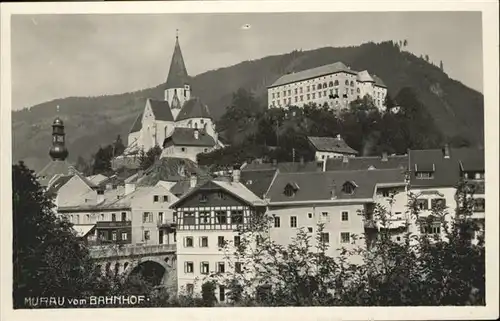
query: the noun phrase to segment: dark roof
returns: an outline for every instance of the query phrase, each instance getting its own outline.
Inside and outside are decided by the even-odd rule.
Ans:
[[[149,102],[154,115],[156,120],[167,121],[174,121],[174,120],[168,101],[162,101],[150,99],[148,99]]]
[[[373,170],[341,171],[306,173],[278,173],[267,195],[271,202],[318,201],[332,200],[332,189],[338,200],[343,200],[350,199],[354,200],[359,199],[372,199],[375,191],[376,184],[387,183],[401,184],[405,182],[405,172],[399,169],[390,169],[386,170]],[[353,194],[346,194],[342,192],[342,187],[347,182],[353,183],[356,187]],[[298,187],[294,196],[289,197],[284,194],[285,187],[290,184]]]
[[[70,173],[71,164],[64,160],[52,160],[37,174],[39,183],[43,186],[47,186],[50,180],[56,175],[69,175]]]
[[[56,194],[62,186],[66,184],[73,176],[74,175],[63,175],[65,176],[61,176],[54,181],[46,192],[47,196],[52,196]]]
[[[374,169],[394,169],[398,168],[407,169],[408,165],[408,155],[396,155],[394,156],[388,156],[386,161],[381,158],[383,157],[372,156],[374,157],[350,157],[345,159],[345,161],[341,158],[331,158],[327,160],[326,167],[326,171],[347,170],[366,170],[371,168],[369,167],[374,167]]]
[[[335,137],[318,137],[308,136],[308,139],[311,144],[317,151],[328,152],[333,152],[347,154],[358,154],[358,152],[350,147],[340,136]]]
[[[142,120],[143,112],[141,112],[137,117],[132,126],[129,133],[132,133],[140,131],[142,127]]]
[[[137,179],[138,186],[154,186],[160,181],[181,180],[183,176],[188,176],[192,174],[202,177],[208,174],[202,170],[191,160],[182,158],[169,157],[167,158],[162,158],[157,161],[143,173],[141,177]]]
[[[166,83],[166,88],[182,88],[189,83],[189,79],[186,67],[183,58],[179,42],[177,37],[172,57],[168,75]]]
[[[199,98],[195,97],[185,102],[179,114],[175,120],[178,121],[187,119],[192,118],[207,118],[212,119],[208,108]]]
[[[250,190],[257,196],[262,197],[266,193],[269,188],[276,173],[276,169],[267,169],[263,170],[258,170],[242,171],[241,174],[240,181]]]
[[[343,72],[353,74],[357,74],[357,72],[349,69],[344,63],[340,62],[335,63],[321,66],[305,70],[284,75],[274,82],[269,88],[279,86],[304,80],[311,79],[321,76],[336,73]]]
[[[173,132],[172,135],[164,140],[163,147],[165,148],[172,145],[179,146],[189,146],[210,147],[214,147],[215,143],[214,139],[203,130],[198,130],[198,139],[195,138],[195,132],[197,129],[192,128],[188,128],[176,127]]]
[[[411,187],[443,187],[445,186],[452,187],[456,186],[460,179],[461,175],[461,162],[465,167],[469,166],[475,170],[484,171],[485,166],[484,161],[484,149],[478,148],[449,148],[449,158],[444,158],[444,153],[442,149],[423,150],[409,150],[409,160],[411,175]],[[433,178],[429,179],[416,179],[416,170],[426,171],[433,170]]]
[[[376,87],[377,86],[384,87],[386,88],[386,86],[384,82],[383,83],[382,79],[375,75],[371,75],[375,82]]]
[[[318,164],[319,163],[312,161],[314,162],[303,162],[305,163],[297,162],[287,162],[272,164],[274,163],[251,163],[247,165],[242,169],[242,173],[248,171],[252,171],[257,170],[257,171],[277,169],[281,172],[314,172],[323,170]]]

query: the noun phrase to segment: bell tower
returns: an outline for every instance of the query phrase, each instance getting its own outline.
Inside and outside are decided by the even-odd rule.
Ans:
[[[49,152],[50,157],[55,161],[60,160],[58,161],[63,161],[67,158],[69,153],[65,145],[65,139],[64,124],[62,120],[57,116],[52,125],[53,130],[52,131],[52,146]],[[57,108],[59,111],[59,106]]]

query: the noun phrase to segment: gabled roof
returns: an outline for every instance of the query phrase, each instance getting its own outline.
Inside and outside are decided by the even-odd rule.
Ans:
[[[47,191],[46,194],[48,196],[52,196],[56,194],[62,186],[63,186],[74,176],[72,175],[65,175],[58,177],[51,185]]]
[[[71,164],[64,160],[52,160],[37,174],[39,183],[43,186],[47,186],[52,178],[56,175],[69,175],[71,171]]]
[[[187,176],[194,174],[199,177],[205,176],[207,174],[198,167],[196,163],[188,159],[171,157],[166,158],[162,158],[158,160],[149,168],[143,173],[141,177],[136,177],[135,181],[131,178],[130,183],[135,182],[140,186],[151,186],[155,185],[160,181],[181,181]]]
[[[198,138],[195,137],[195,132],[197,129],[192,128],[188,128],[176,127],[171,136],[165,139],[163,145],[164,148],[174,145],[175,146],[190,146],[207,147],[211,147],[215,146],[215,140],[203,130],[198,130]]]
[[[407,169],[408,165],[408,155],[395,155],[393,156],[387,156],[387,160],[383,160],[382,157],[373,156],[363,157],[348,157],[345,161],[341,158],[331,158],[327,160],[326,167],[326,171],[349,170],[364,170],[369,169],[372,165],[376,169],[395,169],[399,168],[403,169]]]
[[[385,88],[387,87],[383,81],[382,80],[382,79],[375,75],[372,75],[373,80],[374,79],[376,87],[377,86],[383,87]]]
[[[241,171],[240,181],[250,190],[257,196],[262,197],[266,193],[269,188],[276,173],[276,169],[265,169],[263,170],[257,170]]]
[[[357,72],[350,69],[342,62],[336,62],[336,63],[325,65],[318,67],[284,75],[277,80],[270,86],[267,88],[270,88],[287,84],[314,78],[325,75],[337,73],[342,72],[353,74],[357,74]]]
[[[184,103],[184,105],[176,119],[178,121],[187,119],[192,118],[205,118],[212,119],[208,108],[198,97],[194,97]]]
[[[443,150],[439,149],[421,150],[409,150],[409,161],[411,173],[411,187],[455,187],[461,178],[461,164],[471,164],[470,166],[476,170],[480,171],[484,171],[484,149],[480,148],[449,148],[449,158],[445,158]],[[425,171],[433,169],[433,178],[416,179],[416,169],[420,171]]]
[[[132,126],[129,132],[130,133],[139,132],[141,130],[142,126],[142,120],[143,112],[141,112],[137,117]]]
[[[372,200],[376,185],[382,183],[404,183],[405,179],[404,171],[398,169],[391,169],[387,170],[369,170],[347,171],[304,173],[279,173],[272,184],[266,197],[270,199],[270,204],[284,202],[305,202],[326,201],[365,201]],[[285,186],[294,181],[300,187],[291,198],[284,194]],[[356,186],[353,194],[347,194],[342,192],[342,187],[347,181]],[[332,200],[332,190],[337,197]]]
[[[242,174],[246,172],[255,171],[274,170],[279,169],[280,172],[311,172],[322,171],[322,169],[317,162],[313,161],[314,162],[303,162],[305,163],[297,162],[290,162],[274,163],[276,164],[270,163],[251,163],[242,168]]]
[[[182,88],[189,83],[189,77],[187,72],[179,43],[178,38],[176,38],[176,41],[173,54],[171,60],[169,71],[166,83],[166,89],[175,88]]]
[[[168,101],[162,101],[150,99],[148,99],[148,101],[150,105],[156,120],[165,121],[174,121],[174,119]]]
[[[331,137],[318,137],[308,136],[308,139],[311,144],[317,151],[326,152],[333,152],[345,154],[358,154],[358,152],[353,149],[339,136],[335,138]]]
[[[375,82],[375,81],[370,75],[367,70],[365,70],[360,72],[359,72],[357,76],[357,80],[361,82]]]

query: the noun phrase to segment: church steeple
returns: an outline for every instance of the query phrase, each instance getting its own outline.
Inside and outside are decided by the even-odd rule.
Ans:
[[[180,88],[184,88],[185,85],[188,85],[189,80],[187,70],[184,61],[179,43],[178,29],[176,35],[176,40],[174,50],[172,57],[169,71],[166,83],[166,89]]]
[[[58,116],[54,121],[52,126],[53,130],[52,137],[52,146],[50,149],[49,154],[53,161],[57,161],[55,160],[63,161],[67,158],[68,154],[68,150],[65,146],[65,140],[64,123]],[[59,106],[57,106],[57,110],[59,111]]]

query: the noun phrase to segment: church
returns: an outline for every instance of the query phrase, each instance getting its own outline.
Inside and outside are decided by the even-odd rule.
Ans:
[[[210,152],[223,146],[219,140],[214,121],[207,106],[197,97],[193,94],[179,43],[178,34],[177,37],[165,87],[163,100],[147,99],[143,111],[137,117],[128,134],[128,145],[124,153],[120,158],[128,158],[138,154],[141,150],[145,152],[155,146],[160,146],[162,150],[161,158],[172,157],[189,159],[196,162],[198,154]]]

